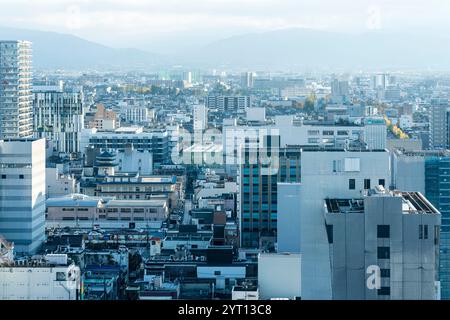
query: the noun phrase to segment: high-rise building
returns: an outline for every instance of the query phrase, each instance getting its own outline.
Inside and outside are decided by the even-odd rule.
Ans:
[[[363,192],[377,185],[387,186],[390,180],[391,173],[389,152],[382,150],[323,150],[316,148],[302,151],[300,157],[300,168],[301,184],[287,189],[281,183],[278,195],[278,203],[289,201],[291,203],[290,207],[280,206],[277,213],[278,225],[278,252],[286,252],[301,253],[302,257],[301,276],[302,299],[332,299],[332,275],[330,261],[330,246],[328,242],[323,212],[325,198],[347,198],[360,197]]]
[[[300,182],[300,148],[292,147],[279,149],[275,165],[270,169],[263,163],[262,159],[269,151],[261,149],[255,150],[247,146],[243,151],[244,153],[243,160],[238,169],[238,183],[240,187],[238,198],[238,208],[240,220],[241,242],[241,246],[254,248],[263,247],[271,247],[275,241],[277,233],[277,204],[277,182]],[[256,162],[249,161],[251,156],[256,156]]]
[[[208,118],[208,111],[207,107],[203,104],[198,104],[200,105],[194,105],[193,108],[193,127],[194,131],[199,130],[203,130],[207,128]]]
[[[438,151],[419,151],[403,152],[396,149],[393,154],[393,187],[407,191],[419,191],[425,194],[426,197],[441,214],[442,219],[441,221],[440,262],[439,275],[441,286],[441,299],[446,300],[450,299],[450,200],[450,152],[446,150]]]
[[[348,199],[338,198],[329,198],[324,200],[324,212],[328,243],[330,247],[330,261],[332,273],[332,298],[339,300],[404,300],[435,300],[439,298],[439,286],[438,281],[440,213],[420,192],[389,191],[378,186],[367,191],[365,197]]]
[[[24,138],[31,137],[33,134],[32,85],[31,61],[32,57],[31,43],[26,41],[0,41],[0,139],[5,138]]]
[[[0,140],[0,235],[10,242],[14,242],[15,252],[33,253],[36,250],[44,239],[45,233],[45,202],[46,196],[45,165],[45,139],[10,139],[6,140]]]
[[[43,137],[53,142],[55,151],[65,153],[80,153],[80,140],[81,132],[84,127],[83,92],[81,88],[64,88],[61,83],[59,86],[36,86],[33,88],[34,96],[34,126],[37,137]]]
[[[241,87],[244,88],[253,88],[253,76],[254,78],[253,72],[245,72],[241,74]]]
[[[449,143],[449,123],[448,119],[449,115],[448,108],[449,108],[449,104],[447,99],[440,99],[432,99],[429,110],[429,139],[430,149],[444,149],[448,147]]]

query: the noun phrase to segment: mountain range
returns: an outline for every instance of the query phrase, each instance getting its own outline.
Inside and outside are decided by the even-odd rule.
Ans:
[[[359,34],[348,34],[297,28],[247,34],[217,40],[205,46],[192,47],[171,56],[164,55],[133,48],[121,49],[113,48],[89,41],[67,34],[0,27],[0,39],[8,40],[15,39],[29,40],[33,42],[33,63],[36,68],[55,69],[108,69],[149,70],[177,64],[192,67],[209,67],[214,68],[225,67],[261,70],[288,69],[360,69],[381,68],[450,69],[450,37],[442,35],[431,35],[409,34],[375,31]]]

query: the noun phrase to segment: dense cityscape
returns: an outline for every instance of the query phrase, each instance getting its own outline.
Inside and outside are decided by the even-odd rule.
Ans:
[[[224,67],[200,68],[173,65],[152,71],[91,69],[87,70],[34,68],[34,43],[26,39],[0,39],[0,300],[450,300],[450,72],[391,69],[368,71],[298,71]]]

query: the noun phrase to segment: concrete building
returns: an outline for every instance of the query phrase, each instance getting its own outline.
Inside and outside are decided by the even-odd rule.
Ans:
[[[102,104],[98,104],[97,106],[97,110],[95,114],[93,119],[86,124],[88,124],[87,128],[94,128],[101,131],[104,130],[113,130],[119,127],[119,123],[117,118],[117,114],[113,111],[111,110],[107,110],[105,106]]]
[[[388,185],[391,177],[390,154],[385,150],[372,151],[364,150],[335,150],[306,149],[301,152],[300,174],[301,180],[299,186],[293,186],[290,191],[292,206],[292,211],[284,207],[286,211],[278,213],[278,252],[302,253],[301,285],[302,289],[302,299],[332,299],[332,288],[329,245],[323,218],[323,199],[328,198],[345,198],[360,197],[363,191],[371,188],[376,185]],[[279,202],[287,200],[280,194]]]
[[[194,132],[198,130],[204,130],[207,128],[208,122],[208,110],[206,106],[202,104],[198,104],[200,105],[194,105],[193,108],[193,126]]]
[[[131,147],[138,151],[147,151],[152,153],[153,161],[154,165],[159,165],[170,162],[169,151],[169,147],[168,146],[170,138],[168,132],[165,130],[154,130],[150,132],[144,132],[142,127],[125,127],[110,131],[101,132],[94,129],[87,129],[83,130],[81,144],[82,150],[86,150],[86,147],[91,146],[94,148],[108,150],[124,151]]]
[[[0,300],[76,300],[80,299],[79,293],[80,289],[80,269],[72,263],[68,263],[67,255],[63,254],[61,255],[49,254],[33,260],[19,260],[12,263],[8,263],[0,265],[0,282],[2,285],[2,290],[0,290]]]
[[[81,132],[84,127],[83,93],[82,88],[65,88],[62,84],[59,86],[36,86],[33,88],[34,98],[34,129],[38,137],[43,137],[52,141],[55,151],[68,154],[81,152],[80,145],[80,140]]]
[[[332,298],[339,300],[355,299],[382,300],[438,300],[439,286],[438,280],[439,260],[439,244],[440,212],[419,192],[386,191],[382,186],[368,191],[365,197],[356,199],[328,198],[323,202],[328,241],[330,248],[330,258],[332,274]],[[370,279],[373,274],[379,279]]]
[[[169,207],[167,199],[139,200],[118,200],[106,197],[92,197],[79,194],[72,194],[64,197],[53,198],[46,200],[47,210],[47,223],[54,225],[74,227],[77,226],[90,228],[94,225],[113,227],[111,226],[121,227],[122,224],[128,227],[130,222],[135,224],[133,225],[159,227],[161,223],[167,219],[169,212]]]
[[[450,198],[450,154],[448,150],[424,151],[405,151],[395,150],[393,153],[393,185],[398,189],[402,188],[406,191],[420,191],[439,211],[442,217],[440,235],[441,239],[440,244],[440,268],[439,272],[441,287],[441,299],[446,300],[450,299],[450,204],[448,199]]]
[[[429,109],[429,140],[430,149],[444,149],[448,147],[449,143],[449,123],[448,119],[449,113],[448,109],[449,107],[448,99],[432,99]]]
[[[60,197],[68,194],[79,193],[80,191],[80,184],[74,176],[69,174],[65,174],[61,173],[59,166],[54,168],[46,168],[46,194],[47,198]]]
[[[275,299],[299,299],[301,296],[301,254],[285,253],[260,253],[258,256],[258,282],[260,299],[264,300]],[[283,272],[284,270],[288,272]]]
[[[15,251],[22,253],[34,253],[44,239],[45,217],[46,184],[45,177],[46,173],[45,166],[45,139],[13,139],[9,140],[0,140],[0,234],[7,240],[14,243]]]
[[[25,41],[0,41],[0,139],[19,138],[25,138],[32,137],[33,133],[33,118],[32,95],[31,87],[32,85],[32,68],[31,70],[32,55],[31,42]]]
[[[244,114],[246,108],[251,107],[251,96],[208,96],[206,105],[208,109],[217,109],[219,112],[233,114],[235,115],[240,114]]]

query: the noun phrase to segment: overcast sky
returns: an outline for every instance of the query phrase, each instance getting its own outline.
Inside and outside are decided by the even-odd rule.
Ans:
[[[450,30],[450,0],[249,0],[0,0],[0,25],[14,27],[70,33],[89,40],[116,47],[133,47],[162,52],[188,45],[199,45],[221,38],[239,34],[294,27],[302,27],[326,30],[358,33],[370,30],[413,32],[431,32],[448,34]]]

